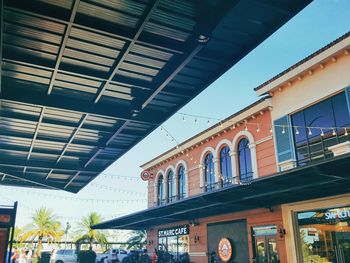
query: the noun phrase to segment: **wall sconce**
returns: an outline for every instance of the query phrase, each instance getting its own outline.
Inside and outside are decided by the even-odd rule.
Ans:
[[[280,227],[278,232],[280,237],[283,238],[286,234],[286,230],[282,227]]]
[[[150,246],[155,242],[153,240],[149,240],[148,243],[149,247]]]
[[[194,243],[200,242],[199,241],[199,237],[200,236],[196,235],[194,237]]]
[[[190,218],[189,223],[192,227],[199,225],[199,221],[195,219],[191,219]]]

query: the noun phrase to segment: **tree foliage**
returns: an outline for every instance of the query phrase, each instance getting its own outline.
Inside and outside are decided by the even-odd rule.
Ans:
[[[58,220],[57,216],[53,214],[51,210],[47,208],[43,207],[37,210],[31,217],[32,222],[23,228],[23,233],[19,235],[19,242],[38,240],[38,245],[36,253],[36,256],[39,257],[42,249],[42,243],[44,240],[50,243],[53,242],[60,241],[64,233],[62,229],[61,224]]]
[[[79,223],[78,222],[78,227],[76,231],[76,236],[75,241],[78,243],[84,242],[88,242],[89,244],[89,249],[92,250],[93,243],[96,242],[102,245],[106,243],[107,243],[107,238],[106,234],[101,231],[93,229],[92,230],[92,226],[101,223],[103,219],[102,218],[99,214],[95,212],[90,212],[87,216],[83,217]]]
[[[145,230],[141,230],[137,231],[133,231],[131,235],[126,242],[128,243],[127,249],[138,246],[146,242],[147,234]]]

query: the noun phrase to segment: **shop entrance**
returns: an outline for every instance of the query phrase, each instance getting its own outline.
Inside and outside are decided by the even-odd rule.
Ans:
[[[350,263],[350,207],[344,207],[340,208],[335,208],[311,211],[303,212],[297,214],[297,219],[299,228],[300,242],[299,246],[301,247],[302,259],[304,263],[319,262],[344,263]]]
[[[277,228],[274,224],[269,226],[265,226],[253,227],[252,231],[253,235],[254,248],[254,257],[256,263],[280,263],[277,244]]]
[[[208,251],[209,255],[208,260],[209,263],[214,262],[218,262],[241,263],[250,262],[249,260],[247,228],[247,224],[245,220],[240,221],[224,222],[221,223],[208,224],[207,228],[208,238]],[[220,255],[225,256],[226,260],[224,262],[220,256]],[[229,243],[223,243],[223,240],[227,240]],[[220,244],[224,244],[221,247]]]

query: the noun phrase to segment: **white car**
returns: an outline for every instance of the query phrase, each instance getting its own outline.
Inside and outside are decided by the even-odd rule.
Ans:
[[[103,253],[97,253],[96,262],[99,263],[105,263],[101,260],[106,257],[107,257],[109,263],[120,262],[122,262],[122,259],[126,256],[128,252],[126,250],[118,248],[112,248],[114,249],[109,249]]]
[[[58,250],[55,257],[54,262],[57,263],[76,263],[77,261],[77,257],[76,250],[70,249],[61,249],[63,250]]]

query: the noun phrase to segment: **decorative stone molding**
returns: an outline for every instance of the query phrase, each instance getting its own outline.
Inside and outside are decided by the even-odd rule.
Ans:
[[[289,170],[295,168],[296,164],[295,160],[293,159],[289,159],[291,160],[287,160],[279,163],[278,164],[280,168],[280,171],[284,171]]]
[[[328,147],[328,150],[332,151],[332,152],[334,156],[335,157],[343,154],[350,153],[350,141],[346,141],[346,142],[341,143]]]

